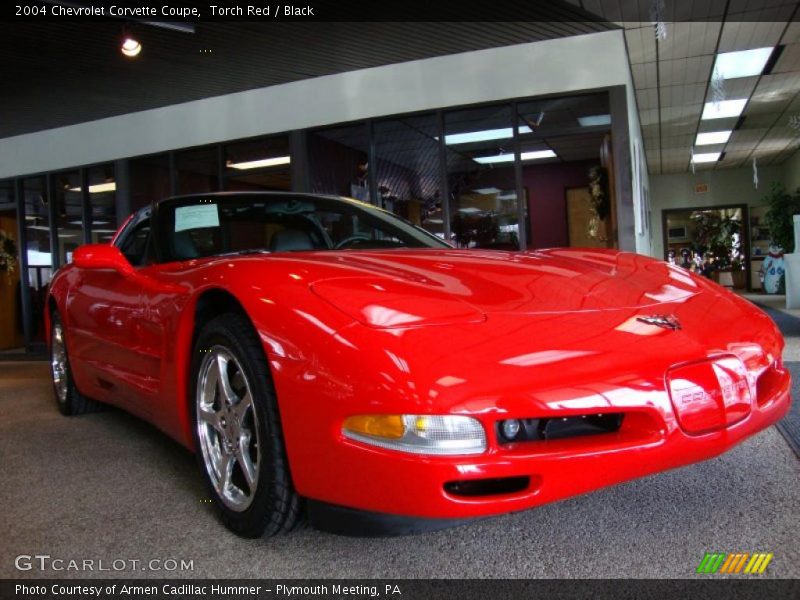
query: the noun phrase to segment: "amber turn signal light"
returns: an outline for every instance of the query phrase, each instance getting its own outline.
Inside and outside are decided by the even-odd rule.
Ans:
[[[366,435],[388,439],[398,439],[402,438],[405,432],[405,428],[403,419],[401,415],[356,415],[346,419],[343,426],[344,430],[352,433]]]

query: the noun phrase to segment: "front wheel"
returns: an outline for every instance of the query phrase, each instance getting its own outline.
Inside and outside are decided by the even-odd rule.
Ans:
[[[204,326],[197,337],[192,364],[194,405],[193,410],[195,447],[199,465],[223,522],[237,534],[250,538],[276,534],[292,529],[298,520],[301,504],[292,484],[285,452],[275,392],[260,342],[248,320],[239,314],[226,314],[212,320]]]

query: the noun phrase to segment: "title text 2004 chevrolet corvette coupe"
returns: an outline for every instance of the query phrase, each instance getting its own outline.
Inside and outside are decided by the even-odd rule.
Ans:
[[[308,195],[228,193],[170,198],[133,215],[109,245],[84,245],[53,279],[48,304],[48,329],[55,394],[61,412],[74,415],[108,402],[143,417],[195,452],[221,518],[239,535],[256,536],[287,531],[299,520],[303,498],[312,524],[334,531],[373,534],[413,531],[530,507],[717,455],[781,418],[789,409],[789,377],[781,362],[782,338],[769,318],[746,301],[687,271],[640,255],[608,250],[557,249],[523,253],[455,249],[398,217],[353,200]]]

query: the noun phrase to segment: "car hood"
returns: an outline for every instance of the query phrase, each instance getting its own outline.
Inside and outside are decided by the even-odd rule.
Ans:
[[[447,250],[357,251],[307,254],[300,259],[324,268],[311,270],[310,287],[313,293],[365,325],[378,328],[387,328],[484,321],[493,314],[512,313],[523,315],[637,309],[685,302],[711,286],[681,269],[637,254],[602,250],[560,249],[523,253],[453,249]]]

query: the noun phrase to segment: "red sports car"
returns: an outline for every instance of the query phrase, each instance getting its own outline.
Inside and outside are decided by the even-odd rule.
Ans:
[[[517,252],[454,249],[425,231],[381,209],[350,199],[300,194],[226,193],[174,197],[137,212],[123,225],[110,245],[83,245],[52,281],[47,314],[55,397],[63,414],[81,414],[103,403],[114,404],[149,421],[193,451],[222,519],[235,533],[250,537],[290,530],[306,511],[312,524],[334,532],[369,534],[403,533],[439,527],[472,518],[525,509],[637,477],[713,457],[780,419],[789,410],[789,375],[780,361],[784,341],[770,318],[745,300],[680,268],[636,254],[608,250],[564,249]]]

